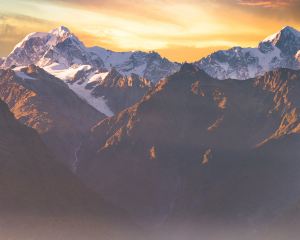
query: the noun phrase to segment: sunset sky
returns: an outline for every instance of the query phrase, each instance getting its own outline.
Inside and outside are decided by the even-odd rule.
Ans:
[[[287,25],[300,29],[300,0],[184,0],[93,0],[0,0],[0,56],[5,56],[11,51],[14,45],[31,32],[48,31],[61,25],[68,27],[75,34],[88,46],[98,45],[115,51],[136,50],[155,51],[172,60],[180,61],[194,61],[217,49],[225,49],[235,46],[256,46],[259,41]]]

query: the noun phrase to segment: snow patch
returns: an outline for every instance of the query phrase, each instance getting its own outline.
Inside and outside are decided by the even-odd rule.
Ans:
[[[74,67],[73,66],[68,68],[65,64],[58,63],[54,63],[50,65],[45,67],[44,66],[44,70],[48,72],[56,77],[61,79],[64,80],[73,80],[73,79],[78,72],[82,70],[90,70],[92,67],[89,65],[82,65]]]
[[[130,60],[130,58],[134,52],[113,52],[100,47],[90,47],[92,48],[88,48],[88,51],[93,53],[95,54],[103,60],[106,68],[109,68],[117,66],[122,64]]]
[[[262,42],[270,42],[274,41],[277,37],[279,33],[274,33],[276,34],[273,34],[264,39]]]
[[[99,82],[97,81],[102,82],[104,80],[109,73],[110,72],[106,72],[102,73],[90,74],[93,76],[89,76],[89,78],[88,83]]]
[[[99,111],[109,117],[113,116],[114,114],[108,106],[105,99],[102,97],[96,97],[91,94],[91,90],[86,88],[86,85],[91,82],[99,80],[100,78],[103,79],[107,76],[108,72],[96,74],[92,74],[92,76],[85,82],[80,84],[77,82],[71,82],[74,78],[77,73],[82,70],[87,71],[91,70],[93,68],[89,65],[83,65],[67,68],[64,64],[56,63],[51,64],[51,65],[44,67],[44,70],[58,78],[66,82],[71,90],[77,94],[81,99],[85,100],[88,104],[92,106]]]
[[[106,100],[102,97],[96,97],[92,95],[90,90],[86,88],[85,89],[86,84],[79,84],[76,82],[74,83],[70,83],[68,84],[71,90],[73,90],[81,99],[85,100],[88,104],[92,106],[96,109],[104,114],[109,117],[113,116],[114,114],[111,110],[107,105]]]

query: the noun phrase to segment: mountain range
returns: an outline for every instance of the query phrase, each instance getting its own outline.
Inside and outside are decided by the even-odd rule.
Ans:
[[[103,119],[105,115],[99,112],[76,95],[64,82],[49,74],[44,70],[34,65],[30,65],[27,67],[14,68],[14,70],[8,69],[0,71],[0,96],[2,100],[6,102],[16,118],[22,123],[35,129],[40,135],[49,148],[54,152],[57,158],[68,165],[72,165],[76,154],[75,150],[80,145],[81,141],[91,126],[93,126],[99,119]]]
[[[87,47],[64,26],[45,33],[31,33],[20,42],[7,57],[0,60],[0,128],[4,130],[0,140],[0,159],[8,171],[2,171],[0,187],[7,198],[0,206],[6,209],[16,209],[19,200],[27,209],[34,206],[68,215],[64,209],[70,214],[77,213],[99,219],[98,223],[106,218],[133,227],[131,220],[149,233],[149,237],[158,230],[167,234],[152,239],[199,239],[199,235],[208,232],[226,233],[224,239],[259,239],[256,234],[264,234],[264,239],[277,239],[273,235],[276,229],[287,229],[288,225],[293,227],[291,231],[297,233],[297,224],[300,219],[299,209],[300,195],[299,185],[300,107],[300,33],[292,27],[286,27],[259,43],[257,48],[244,48],[238,47],[214,53],[193,63],[178,63],[169,61],[155,52],[115,52],[98,47]],[[192,228],[194,236],[179,236],[183,231]],[[227,236],[226,227],[241,236]],[[99,212],[98,207],[108,212]]]
[[[142,101],[111,118],[104,119],[92,128],[90,136],[81,146],[78,152],[78,173],[92,188],[106,196],[108,200],[126,209],[138,218],[151,220],[155,223],[173,221],[192,217],[215,220],[214,217],[221,217],[231,221],[260,223],[277,215],[300,197],[298,186],[299,133],[300,129],[299,110],[300,72],[286,69],[275,70],[255,79],[244,81],[231,80],[219,81],[208,76],[203,70],[199,70],[192,65],[185,64],[180,71],[158,85],[144,97]]]
[[[34,64],[45,69],[49,73],[67,82],[70,88],[82,98],[95,108],[106,115],[111,117],[114,113],[113,110],[117,111],[118,109],[114,109],[114,103],[107,102],[108,95],[112,95],[108,88],[101,96],[94,95],[92,90],[98,85],[108,85],[104,82],[110,82],[114,80],[109,79],[113,74],[108,73],[112,71],[117,71],[123,75],[125,82],[127,77],[134,79],[134,81],[140,81],[136,85],[141,85],[141,88],[145,88],[145,79],[154,83],[179,69],[180,64],[171,62],[154,52],[145,53],[140,51],[130,52],[114,52],[97,47],[88,48],[73,34],[65,27],[62,26],[47,33],[32,33],[26,36],[13,50],[7,57],[1,65],[5,68],[15,66],[19,67]],[[122,92],[127,92],[123,88]],[[141,93],[136,93],[136,95],[141,95]],[[128,107],[126,104],[122,108]],[[124,94],[130,95],[128,92]],[[145,91],[141,89],[142,93]]]
[[[98,47],[87,48],[67,27],[62,26],[47,33],[32,33],[26,36],[13,50],[6,58],[2,59],[2,68],[26,66],[34,64],[42,68],[51,74],[66,82],[73,91],[92,106],[107,116],[111,116],[138,101],[145,93],[145,89],[150,87],[149,81],[154,84],[179,70],[181,64],[172,62],[155,52],[148,53],[139,51],[125,52],[115,52]],[[266,72],[279,68],[299,69],[300,32],[291,27],[285,27],[278,32],[262,41],[257,48],[247,48],[235,47],[229,50],[216,52],[194,63],[198,68],[202,69],[212,77],[223,80],[229,78],[242,80],[262,75]],[[102,89],[100,96],[93,91],[96,86],[109,85],[105,82],[112,82],[111,76],[115,76],[115,73],[109,75],[110,71],[117,72],[123,78],[122,82],[127,82],[126,78],[134,79],[137,83],[134,92],[136,97],[132,98],[132,89],[128,90],[131,85],[125,84],[125,89],[118,84],[117,90],[113,87]],[[116,94],[123,99],[126,104],[117,104],[111,100]]]
[[[195,63],[195,65],[207,72],[212,77],[223,80],[228,78],[242,80],[251,78],[262,75],[266,72],[279,68],[299,69],[300,67],[299,57],[300,53],[299,51],[300,47],[300,32],[291,27],[285,27],[278,32],[260,42],[257,48],[247,48],[235,47],[225,51],[220,51],[213,53],[207,57],[206,57]]]

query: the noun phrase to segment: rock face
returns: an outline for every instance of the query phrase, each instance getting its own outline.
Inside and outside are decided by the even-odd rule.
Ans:
[[[96,194],[87,189],[77,178],[62,165],[56,161],[43,143],[38,135],[34,130],[19,123],[10,112],[6,104],[0,101],[0,162],[1,166],[0,179],[0,194],[1,192],[0,205],[1,215],[0,219],[3,229],[0,236],[11,239],[57,239],[61,237],[64,239],[82,239],[87,236],[91,239],[113,239],[122,239],[120,233],[121,227],[133,227],[130,220],[123,211],[105,202]]]
[[[2,67],[7,68],[13,66],[27,66],[31,64],[37,65],[41,67],[57,63],[61,64],[66,67],[72,66],[73,64],[90,65],[97,67],[103,66],[103,62],[95,55],[91,53],[88,53],[82,42],[65,27],[61,26],[61,27],[54,29],[48,33],[36,32],[28,35],[19,43],[15,47],[5,60]]]
[[[26,66],[34,64],[44,69],[49,73],[66,82],[75,93],[100,112],[110,117],[140,100],[149,89],[149,84],[144,85],[146,80],[154,84],[179,70],[181,64],[169,61],[155,52],[146,53],[141,51],[125,52],[115,52],[98,47],[87,48],[78,38],[65,27],[60,27],[47,33],[31,33],[20,42],[7,57],[0,60],[0,64],[4,68],[15,66]],[[300,33],[291,27],[285,27],[279,32],[262,41],[257,48],[247,48],[235,47],[226,51],[218,51],[193,64],[198,67],[214,78],[225,80],[229,78],[242,80],[262,75],[266,72],[279,68],[299,69],[300,65],[299,59]],[[139,83],[132,86],[128,84],[126,88],[116,85],[104,88],[104,82],[111,81],[105,77],[116,76],[116,70],[124,82],[128,78],[140,79]],[[96,85],[102,86],[95,90]]]
[[[165,58],[161,57],[158,53],[154,52],[150,52],[148,53],[140,51],[126,52],[115,52],[98,47],[89,48],[89,52],[91,52],[99,56],[103,61],[106,68],[109,69],[114,68],[118,71],[123,75],[127,76],[133,74],[139,75],[141,77],[149,80],[155,83],[164,78],[174,73],[180,69],[180,64],[178,63],[172,62]]]
[[[91,68],[85,68],[80,70],[71,78],[65,79],[70,88],[82,98],[99,111],[103,113],[107,116],[112,116],[115,114],[139,101],[153,86],[152,82],[137,75],[132,73],[131,75],[127,76],[122,75],[114,68],[108,72],[104,72]]]
[[[20,43],[19,42],[3,62],[2,67],[6,68],[13,65],[20,66],[25,66],[33,64],[43,67],[59,64],[61,68],[67,69],[74,65],[88,65],[97,68],[106,68],[109,72],[112,68],[116,68],[122,75],[128,76],[126,75],[136,74],[153,82],[156,82],[180,69],[180,64],[171,62],[167,59],[161,57],[157,52],[150,52],[148,53],[140,51],[124,52],[115,52],[98,47],[87,48],[78,38],[65,27],[61,26],[60,28],[54,29],[47,33],[40,32],[28,34]]]
[[[66,82],[69,86],[77,95],[99,111],[107,116],[112,116],[117,111],[122,110],[139,100],[146,93],[145,81],[155,83],[161,79],[179,70],[180,64],[171,62],[153,51],[148,53],[139,51],[133,52],[114,52],[98,47],[88,48],[73,34],[65,27],[60,27],[47,33],[31,33],[22,40],[5,59],[0,59],[0,65],[4,68],[15,66],[19,67],[34,64],[44,69],[49,73]],[[126,89],[119,86],[111,86],[101,90],[101,95],[94,94],[93,87],[97,82],[110,81],[105,79],[107,75],[111,72],[110,76],[116,72],[124,79],[140,79],[140,83],[134,85],[132,89],[130,84],[127,85]]]
[[[92,88],[92,95],[97,98],[103,96],[104,96],[107,101],[107,104],[112,111],[117,113],[126,108],[131,106],[140,100],[154,85],[149,80],[142,78],[135,74],[131,74],[130,76],[124,76],[114,69],[112,69],[106,76],[103,80],[99,81],[95,81],[88,84],[86,88]]]
[[[291,27],[288,26],[284,28],[279,32],[265,39],[262,43],[268,44],[269,42],[272,46],[276,47],[281,50],[283,54],[293,56],[299,51],[300,47],[300,32],[295,29]]]
[[[202,69],[211,76],[222,80],[231,78],[232,79],[237,79],[242,80],[262,75],[266,72],[279,68],[299,69],[299,60],[297,53],[300,49],[300,32],[290,27],[285,27],[280,31],[262,41],[257,48],[245,48],[237,47],[224,51],[217,51],[195,63],[195,65]]]
[[[56,157],[66,164],[71,165],[76,161],[76,151],[86,133],[90,127],[105,116],[89,105],[70,90],[67,85],[60,80],[50,75],[42,69],[31,64],[28,68],[18,68],[3,70],[0,73],[0,98],[7,103],[10,109],[19,121],[35,129],[40,135],[51,151],[55,153]]]
[[[93,127],[89,137],[82,145],[78,153],[78,173],[89,185],[115,204],[126,209],[143,223],[161,224],[175,222],[224,222],[258,226],[263,223],[268,223],[273,217],[282,212],[294,202],[300,200],[299,181],[299,126],[299,110],[300,72],[286,69],[275,70],[255,79],[244,81],[229,80],[221,81],[211,78],[203,71],[199,70],[192,65],[185,64],[180,71],[159,84],[137,104],[123,111],[114,117],[105,119]]]

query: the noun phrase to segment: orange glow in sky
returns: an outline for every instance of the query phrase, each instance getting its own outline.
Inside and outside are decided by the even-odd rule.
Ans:
[[[8,1],[0,0],[0,56],[6,56],[19,41],[30,32],[49,31],[53,28],[63,25],[67,27],[75,34],[88,46],[96,45],[117,51],[138,50],[150,51],[154,50],[172,60],[181,62],[186,61],[194,61],[216,50],[229,48],[234,46],[255,47],[262,39],[288,25],[300,30],[300,0],[260,0],[187,0],[183,1],[177,0],[142,0],[138,1],[130,0],[92,0],[88,1],[82,0],[12,0]]]

